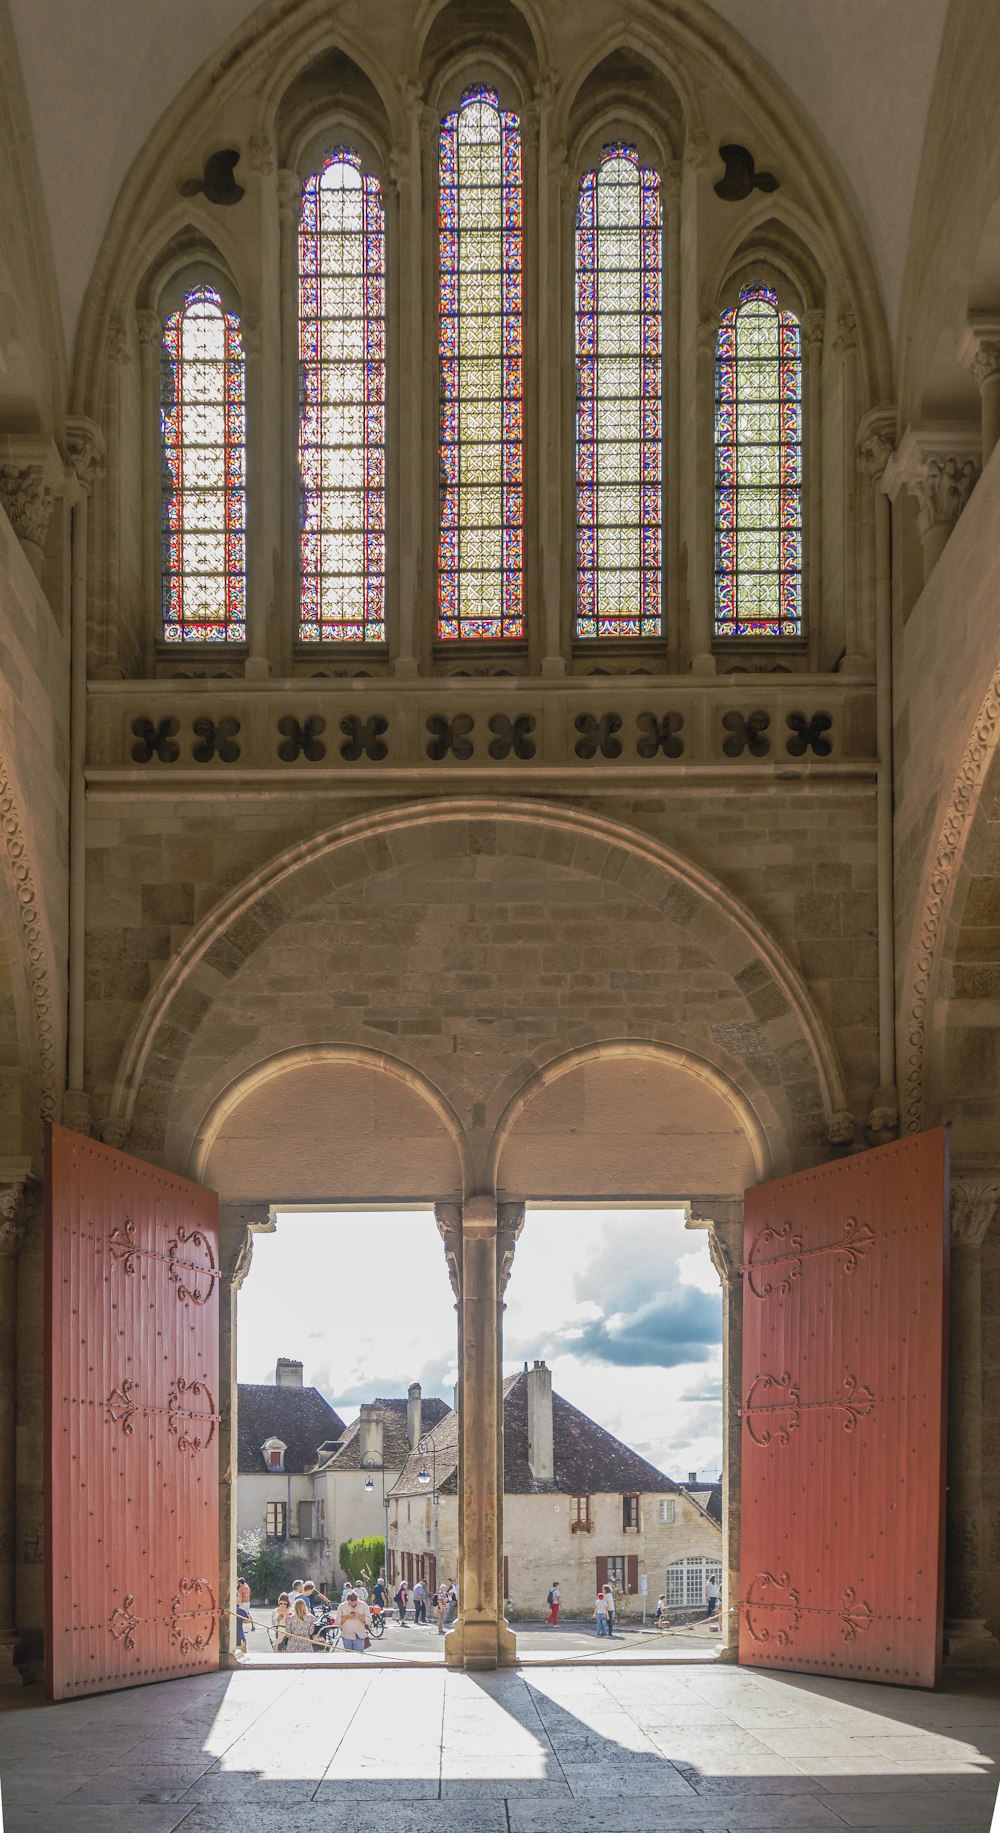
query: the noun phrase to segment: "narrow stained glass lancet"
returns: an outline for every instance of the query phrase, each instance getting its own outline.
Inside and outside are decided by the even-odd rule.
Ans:
[[[161,377],[162,497],[162,637],[167,642],[243,643],[246,639],[246,471],[245,366],[238,317],[224,310],[219,292],[206,284],[188,290],[182,306],[167,317],[163,330]]]
[[[721,637],[796,636],[802,635],[802,460],[800,327],[794,315],[780,309],[775,293],[761,284],[743,287],[737,305],[722,314],[716,347],[716,635]]]
[[[522,206],[521,146],[517,115],[501,109],[496,91],[480,85],[464,94],[459,108],[443,119],[440,140],[439,201],[440,521],[438,556],[438,639],[504,639],[524,636],[523,583]]]
[[[299,450],[301,489],[300,611],[299,634],[301,642],[385,642],[385,234],[381,186],[352,150],[338,147],[304,186],[299,236],[300,415]]]
[[[659,174],[641,166],[635,147],[615,143],[604,148],[599,165],[581,180],[576,227],[576,349],[577,637],[659,637],[662,629],[661,507],[662,425],[661,339],[662,335],[662,225]]]

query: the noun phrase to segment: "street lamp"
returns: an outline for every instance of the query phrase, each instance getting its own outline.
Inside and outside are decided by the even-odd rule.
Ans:
[[[432,1485],[434,1501],[437,1502],[436,1445],[432,1434],[425,1434],[420,1437],[416,1448],[423,1461],[417,1473],[417,1483],[424,1489]],[[426,1459],[429,1450],[432,1468],[428,1471]]]
[[[385,1488],[385,1466],[382,1458],[373,1453],[368,1453],[360,1459],[360,1468],[366,1472],[364,1491],[370,1496],[374,1491],[374,1482],[372,1472],[377,1470],[381,1475],[382,1504],[384,1512],[384,1559],[387,1570],[388,1562],[388,1518],[389,1500]]]

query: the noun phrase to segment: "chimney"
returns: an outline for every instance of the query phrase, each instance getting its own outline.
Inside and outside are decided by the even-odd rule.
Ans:
[[[688,1482],[690,1486],[697,1486],[698,1482],[698,1475],[696,1471],[689,1471]]]
[[[408,1389],[407,1416],[407,1441],[411,1451],[416,1449],[422,1433],[422,1394],[420,1382],[413,1382]]]
[[[360,1415],[358,1435],[359,1457],[362,1464],[368,1457],[377,1463],[383,1459],[383,1436],[384,1416],[381,1408],[375,1404],[363,1404],[360,1409]]]
[[[277,1360],[275,1376],[275,1385],[281,1387],[296,1387],[301,1388],[303,1384],[303,1362],[282,1357]]]
[[[527,1374],[528,1412],[528,1464],[535,1481],[550,1482],[554,1479],[553,1420],[551,1373],[544,1362],[536,1359]]]

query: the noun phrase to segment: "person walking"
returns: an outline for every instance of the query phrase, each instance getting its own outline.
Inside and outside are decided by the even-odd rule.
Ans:
[[[596,1623],[596,1633],[599,1638],[608,1636],[608,1611],[607,1598],[603,1586],[597,1595],[593,1616]]]
[[[546,1625],[558,1628],[560,1601],[560,1586],[559,1581],[553,1581],[547,1597],[548,1609],[548,1614],[546,1618]]]
[[[291,1609],[291,1605],[288,1592],[279,1593],[276,1608],[272,1615],[272,1638],[275,1652],[284,1652],[287,1646],[288,1632],[288,1616]]]
[[[419,1577],[414,1584],[412,1594],[415,1624],[426,1624],[427,1620],[426,1601],[426,1587]]]
[[[400,1625],[405,1625],[406,1614],[408,1601],[408,1588],[405,1579],[402,1579],[394,1597],[397,1607]]]
[[[314,1619],[303,1596],[299,1593],[292,1602],[292,1607],[286,1619],[287,1629],[286,1653],[302,1655],[312,1652],[312,1638]]]
[[[654,1628],[659,1627],[665,1622],[667,1607],[665,1594],[660,1594],[657,1600],[656,1608],[653,1621]]]
[[[449,1596],[449,1588],[446,1582],[442,1581],[436,1592],[434,1601],[439,1635],[443,1635],[445,1631],[445,1625]]]
[[[615,1637],[616,1605],[613,1587],[609,1583],[605,1588],[607,1603],[608,1631],[609,1637]]]
[[[389,1600],[388,1588],[384,1575],[380,1574],[373,1587],[373,1602],[381,1610],[385,1609]]]
[[[721,1593],[718,1580],[712,1575],[708,1580],[705,1587],[706,1605],[705,1620],[710,1619],[719,1613],[721,1604]]]
[[[352,1588],[347,1597],[337,1608],[336,1623],[340,1631],[344,1648],[361,1654],[369,1644],[372,1621],[367,1601],[359,1598],[357,1590]]]
[[[246,1640],[246,1627],[255,1628],[249,1607],[251,1594],[249,1585],[244,1577],[239,1577],[237,1584],[236,1625],[236,1645],[235,1654],[237,1659],[245,1659],[247,1653]]]

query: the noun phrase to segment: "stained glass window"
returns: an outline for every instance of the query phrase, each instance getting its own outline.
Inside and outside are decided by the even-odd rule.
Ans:
[[[498,639],[523,637],[522,174],[518,116],[501,109],[496,91],[481,85],[466,92],[458,109],[443,120],[440,143],[439,190],[440,526],[438,555],[439,639]]]
[[[238,317],[224,310],[219,293],[205,284],[187,291],[183,306],[168,316],[164,325],[161,370],[163,640],[170,642],[244,642],[246,638],[246,488],[245,367]]]
[[[793,314],[780,310],[775,293],[761,284],[743,287],[737,305],[722,314],[717,345],[716,376],[716,634],[720,636],[799,636],[802,631],[802,459],[800,326]]]
[[[301,528],[300,639],[305,642],[385,642],[385,230],[381,190],[377,177],[363,171],[356,152],[338,147],[304,186],[299,238],[300,425]]]
[[[586,173],[581,182],[576,227],[576,347],[577,635],[582,638],[661,635],[661,453],[662,222],[659,174],[641,166],[635,148],[617,143],[606,147],[596,170]]]

